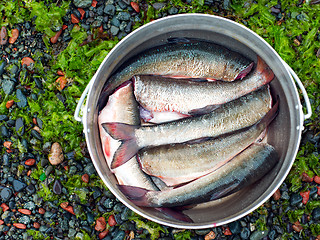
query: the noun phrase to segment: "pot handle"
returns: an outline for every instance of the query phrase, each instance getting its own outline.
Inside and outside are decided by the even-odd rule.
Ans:
[[[283,62],[285,66],[292,76],[298,85],[302,92],[303,97],[306,105],[307,113],[308,114],[304,114],[304,120],[308,119],[310,118],[312,114],[312,110],[309,98],[305,88],[304,87],[301,81],[297,75],[289,65],[284,61]]]
[[[92,85],[96,78],[96,74],[95,74],[87,85],[80,98],[77,105],[74,113],[74,117],[76,121],[81,122],[82,122],[82,117],[80,117],[80,114],[81,108],[85,99],[87,96],[87,94]]]

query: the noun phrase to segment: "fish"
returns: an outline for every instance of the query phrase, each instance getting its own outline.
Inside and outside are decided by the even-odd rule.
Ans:
[[[246,76],[251,70],[254,64],[253,61],[238,53],[230,50],[220,45],[211,42],[198,40],[194,41],[165,44],[148,49],[140,54],[130,59],[121,66],[118,71],[111,76],[106,82],[98,103],[100,107],[112,92],[116,88],[123,83],[131,79],[135,75],[149,74],[179,77],[185,77],[204,78],[214,80],[234,81],[236,79],[240,79]]]
[[[151,191],[144,189],[123,185],[118,187],[123,194],[137,206],[146,207],[176,207],[206,202],[218,199],[227,196],[240,190],[252,184],[263,177],[265,175],[275,166],[278,161],[278,155],[274,147],[266,143],[253,143],[252,145],[236,156],[230,161],[215,171],[182,186],[159,191]]]
[[[133,87],[131,82],[127,82],[119,87],[109,98],[108,102],[100,113],[98,117],[98,122],[101,142],[102,144],[102,149],[106,160],[109,167],[109,169],[115,152],[118,148],[120,146],[121,142],[113,139],[103,128],[101,124],[108,122],[119,121],[130,124],[139,124],[140,122],[138,105],[134,97],[133,92]],[[112,170],[117,179],[120,184],[128,185],[145,188],[151,190],[156,190],[158,189],[154,184],[148,175],[147,175],[141,170],[136,158],[136,155],[127,162],[118,168]]]
[[[137,153],[141,148],[177,143],[182,143],[198,139],[214,137],[241,129],[253,125],[258,121],[271,109],[272,101],[272,97],[268,86],[260,89],[233,101],[227,103],[209,113],[182,119],[176,121],[148,126],[138,126],[115,122],[101,124],[104,128],[113,138],[122,142],[120,146],[115,153],[111,164],[111,168],[115,168],[123,164]]]
[[[194,81],[191,79],[174,79],[161,76],[149,75],[137,75],[132,78],[134,85],[134,94],[138,102],[142,107],[150,112],[175,112],[183,114],[203,114],[212,110],[220,105],[238,98],[258,89],[264,85],[268,84],[274,78],[274,74],[272,71],[260,57],[258,57],[256,69],[244,78],[243,79],[230,82],[222,81]]]
[[[190,143],[163,145],[152,148],[145,148],[138,152],[138,159],[141,168],[145,173],[159,178],[168,186],[173,186],[182,184],[193,180],[214,171],[225,164],[231,159],[250,145],[264,136],[264,132],[266,128],[278,113],[278,109],[279,101],[277,101],[269,112],[258,122],[250,127],[228,134],[222,136],[197,143]]]

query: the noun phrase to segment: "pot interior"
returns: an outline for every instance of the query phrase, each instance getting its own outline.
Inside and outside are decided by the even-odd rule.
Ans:
[[[87,144],[92,160],[99,175],[113,194],[127,206],[139,214],[149,219],[169,226],[183,228],[205,228],[225,224],[240,218],[257,208],[273,194],[284,180],[288,173],[295,158],[300,141],[302,123],[301,116],[301,106],[295,85],[276,52],[264,41],[251,31],[231,21],[218,17],[199,14],[184,14],[155,21],[137,30],[122,40],[109,54],[101,65],[97,73],[97,77],[88,94],[86,108],[84,114],[84,126]],[[106,81],[125,61],[149,48],[165,44],[169,38],[194,38],[211,41],[224,46],[243,55],[256,62],[258,55],[267,63],[276,76],[270,85],[273,96],[279,97],[280,103],[278,116],[269,126],[266,139],[268,143],[274,146],[279,155],[279,161],[274,169],[256,183],[242,190],[227,197],[214,201],[197,205],[191,209],[183,211],[195,222],[191,223],[180,222],[167,216],[152,208],[141,208],[136,206],[121,193],[116,186],[117,182],[106,163],[102,150],[97,122],[98,112],[98,99]]]

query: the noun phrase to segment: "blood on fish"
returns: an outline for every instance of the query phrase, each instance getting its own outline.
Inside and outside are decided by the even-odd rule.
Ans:
[[[104,149],[105,153],[108,158],[111,156],[110,147],[110,143],[109,138],[105,138]]]

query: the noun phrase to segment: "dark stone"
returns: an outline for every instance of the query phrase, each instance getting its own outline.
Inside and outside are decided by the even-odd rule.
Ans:
[[[116,36],[119,32],[119,28],[115,26],[111,26],[110,31],[113,36]]]
[[[120,0],[119,2],[118,0],[118,6],[122,9],[124,10],[125,9],[129,6],[124,2]]]
[[[107,208],[108,209],[112,209],[114,205],[114,200],[112,199],[107,198],[103,203],[103,206]]]
[[[17,106],[20,108],[26,107],[27,105],[27,99],[26,97],[20,89],[17,89],[16,94],[17,98],[21,101],[17,102]]]
[[[9,137],[10,135],[8,129],[7,130],[6,126],[2,125],[0,129],[1,135],[4,137]]]
[[[93,198],[96,199],[102,195],[102,194],[99,188],[95,187],[92,187],[93,193]]]
[[[29,194],[31,194],[35,193],[36,190],[34,185],[33,184],[29,184],[26,189]]]
[[[42,90],[43,86],[42,82],[40,78],[34,78],[34,81],[36,85],[40,90],[41,88]]]
[[[3,165],[5,166],[9,166],[10,162],[9,159],[9,155],[7,154],[3,154]]]
[[[62,190],[62,186],[61,182],[57,179],[58,180],[55,180],[53,187],[53,191],[54,193],[59,195],[60,193],[61,195]]]
[[[119,12],[118,16],[117,14],[117,19],[121,21],[126,21],[130,20],[131,15],[129,14],[131,13],[125,12]]]
[[[249,239],[250,235],[250,230],[246,227],[245,227],[241,229],[240,236],[242,239]]]
[[[21,143],[24,148],[27,149],[28,149],[28,141],[26,139],[22,139]]]
[[[114,5],[109,4],[107,5],[106,5],[104,9],[104,13],[105,13],[112,16],[115,14],[115,10],[116,10]]]
[[[94,215],[92,213],[88,212],[87,215],[87,220],[90,225],[93,223],[94,223]]]
[[[21,136],[24,134],[25,130],[23,118],[19,118],[17,119],[16,120],[15,125],[15,129],[18,135]]]
[[[290,198],[290,204],[293,205],[297,205],[302,202],[302,198],[303,199],[301,195],[297,193],[293,194],[292,194]]]
[[[98,16],[102,16],[104,12],[104,6],[102,5],[97,8],[97,12],[96,12]]]
[[[318,207],[314,209],[313,209],[312,213],[311,216],[312,214],[312,219],[315,220],[319,220],[320,218],[320,208]]]
[[[125,231],[119,230],[121,231],[117,231],[119,232],[113,237],[113,240],[123,240],[125,237]]]
[[[120,21],[115,17],[113,17],[110,22],[111,24],[112,25],[118,28],[120,25]]]
[[[124,30],[126,33],[130,33],[132,28],[132,22],[129,22],[125,28]]]
[[[4,187],[0,193],[0,195],[2,199],[4,202],[8,201],[11,197],[13,193],[12,189],[7,187],[5,187],[5,189]]]
[[[2,75],[6,66],[6,61],[2,61],[0,65],[0,77]]]
[[[23,189],[27,187],[27,185],[23,182],[18,180],[14,180],[13,183],[13,187],[14,191],[19,192],[23,190]]]
[[[91,6],[92,2],[92,0],[73,0],[73,5],[74,3],[75,7],[80,8],[87,8]]]
[[[232,234],[236,235],[236,234],[240,233],[241,229],[241,225],[239,221],[236,221],[232,222],[228,225],[230,230],[232,233]]]
[[[177,14],[178,13],[178,9],[174,7],[171,7],[168,11],[169,14],[172,15]]]
[[[42,135],[41,137],[40,133],[33,129],[31,131],[31,135],[37,139],[41,141],[43,140]]]
[[[7,121],[9,119],[7,115],[0,115],[0,121]]]
[[[9,127],[13,127],[15,124],[15,120],[11,119],[7,121],[7,126]]]
[[[256,231],[255,231],[251,234],[250,239],[251,240],[260,240],[267,236],[268,234],[268,230],[263,231],[259,230],[258,230]]]
[[[75,17],[76,16],[79,20],[81,17],[81,13],[76,9],[75,8],[72,12],[72,15],[73,13]]]
[[[15,82],[10,80],[3,80],[2,83],[2,88],[5,94],[9,95],[13,93],[15,85]]]
[[[270,240],[274,240],[275,239],[277,234],[275,229],[274,229],[269,232],[268,236]]]
[[[16,207],[16,203],[14,201],[10,201],[8,205],[10,209],[15,209]]]
[[[86,167],[84,168],[84,172],[88,174],[89,176],[97,174],[96,173],[96,171],[92,163],[88,163]]]

